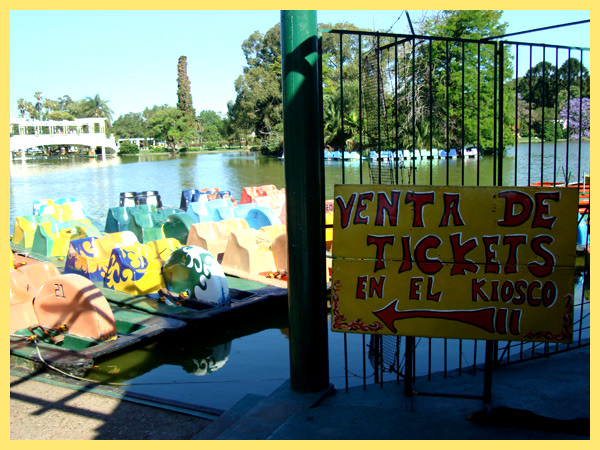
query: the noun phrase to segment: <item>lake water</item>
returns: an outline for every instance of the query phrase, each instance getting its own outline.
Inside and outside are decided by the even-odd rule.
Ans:
[[[108,208],[117,206],[120,192],[158,190],[165,205],[179,206],[181,193],[183,189],[213,187],[229,191],[239,201],[243,187],[269,184],[284,187],[284,161],[244,152],[224,153],[138,156],[95,158],[70,157],[27,161],[14,160],[10,166],[10,224],[11,230],[16,216],[32,214],[33,201],[46,198],[74,197],[82,202],[87,214],[104,223]],[[270,317],[261,323],[239,324],[230,334],[215,336],[193,335],[176,338],[140,349],[103,362],[88,375],[96,380],[128,383],[125,390],[221,409],[228,409],[248,393],[267,395],[289,378],[289,355],[286,317]],[[504,159],[504,185],[515,184],[515,166],[518,186],[539,181],[542,170],[546,181],[553,181],[553,174],[558,173],[557,183],[564,180],[561,169],[571,173],[570,181],[589,173],[589,142],[583,144],[581,156],[573,142],[567,159],[565,143],[560,143],[555,164],[553,146],[545,145],[543,152],[540,144],[519,146],[517,153],[510,149]],[[494,160],[487,156],[479,159],[415,162],[415,181],[420,184],[476,184],[479,172],[479,185],[492,185]],[[349,183],[370,182],[368,163],[346,162],[344,178],[340,161],[325,162],[326,198],[332,198],[334,185],[343,181]],[[344,387],[344,334],[329,332],[330,381],[338,388]],[[347,338],[349,353],[349,386],[362,385],[362,336],[350,334]],[[372,383],[372,369],[367,358],[366,371]],[[434,370],[443,370],[442,362],[434,362]],[[417,365],[417,374],[425,373],[426,367]],[[400,173],[408,182],[408,169]],[[447,351],[452,354],[458,351],[450,347]]]

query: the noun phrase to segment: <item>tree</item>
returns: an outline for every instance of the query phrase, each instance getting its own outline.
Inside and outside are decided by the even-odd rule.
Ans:
[[[475,144],[478,140],[483,150],[493,148],[494,140],[494,118],[493,111],[495,60],[493,45],[482,45],[478,48],[476,43],[433,41],[431,46],[420,46],[418,57],[422,71],[414,75],[433,88],[433,123],[445,123],[434,128],[434,145],[438,145],[442,148],[460,148],[462,144]],[[505,34],[507,24],[500,21],[502,11],[451,11],[442,11],[431,18],[425,19],[420,25],[419,34],[455,38],[464,38],[477,40],[486,37]],[[508,102],[510,92],[505,91],[505,104],[507,109],[504,115],[505,124],[502,130],[505,140],[511,138],[514,116],[509,109],[514,106]],[[505,61],[503,79],[498,82],[505,83],[512,78],[512,66],[507,47],[503,56]],[[417,122],[430,119],[429,112],[421,117],[417,117]],[[429,95],[429,88],[420,90],[421,94]]]
[[[590,98],[574,98],[561,110],[560,115],[561,119],[569,133],[571,139],[577,139],[581,137],[590,137]]]
[[[200,136],[203,142],[217,142],[221,140],[225,137],[225,132],[223,120],[215,111],[205,110],[198,115],[197,119],[200,129]]]
[[[153,137],[159,140],[164,141],[173,153],[183,146],[194,140],[197,136],[196,129],[192,126],[188,115],[177,108],[171,107],[165,107],[159,109],[151,114],[148,120],[148,126]]]
[[[113,111],[108,107],[108,100],[102,100],[98,93],[93,97],[86,97],[80,104],[79,113],[78,117],[104,117],[108,119],[109,125],[112,120],[112,115]]]
[[[35,92],[34,96],[36,99],[35,109],[36,113],[35,119],[41,120],[42,117],[41,114],[43,99],[43,97],[42,92],[37,91],[39,92]]]
[[[256,30],[242,45],[247,64],[243,69],[243,73],[235,80],[236,100],[228,106],[228,115],[234,125],[246,135],[254,134],[265,145],[278,145],[282,140],[283,133],[282,124],[281,60],[280,47],[280,27],[278,23],[263,35]]]
[[[148,137],[148,128],[145,120],[141,113],[129,113],[119,117],[112,125],[112,131],[117,138],[122,138]]]
[[[556,103],[556,88],[557,90],[556,74],[557,70],[555,66],[548,62],[544,61],[539,63],[530,69],[518,82],[518,92],[524,100],[535,105],[534,107],[554,107]]]
[[[177,91],[177,108],[184,113],[192,117],[195,116],[192,100],[190,80],[187,74],[187,56],[180,56],[178,62],[177,70],[178,72],[177,82],[178,86]]]
[[[21,98],[17,100],[17,107],[19,111],[19,116],[22,118],[24,118],[27,110],[27,102],[22,98]]]
[[[140,152],[140,148],[135,144],[131,143],[127,141],[123,141],[119,146],[119,150],[118,153],[119,155],[128,154],[137,154]]]
[[[558,70],[559,84],[559,90],[566,92],[568,92],[571,98],[582,97],[590,97],[590,77],[588,69],[584,67],[581,61],[573,57],[571,57],[565,61]],[[566,94],[562,96],[566,98]]]

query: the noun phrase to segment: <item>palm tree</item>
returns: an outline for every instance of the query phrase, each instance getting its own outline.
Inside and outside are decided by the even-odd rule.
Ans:
[[[19,112],[19,114],[21,118],[25,117],[25,114],[27,110],[27,102],[22,98],[21,98],[17,100],[17,105]]]
[[[35,107],[37,111],[37,117],[34,117],[40,120],[42,119],[41,114],[41,113],[43,98],[42,92],[37,91],[34,95],[36,99],[36,102]]]
[[[104,117],[108,119],[109,123],[112,121],[112,115],[113,111],[107,106],[108,100],[102,100],[98,94],[93,97],[86,97],[82,104],[81,111],[82,117]]]

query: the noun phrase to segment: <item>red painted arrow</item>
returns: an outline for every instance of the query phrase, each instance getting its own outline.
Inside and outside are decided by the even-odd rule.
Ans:
[[[449,311],[427,310],[413,310],[397,311],[396,306],[399,300],[395,300],[383,308],[373,312],[392,332],[396,333],[397,331],[394,325],[395,320],[414,318],[435,318],[458,321],[478,327],[491,333],[495,332],[494,320],[496,308],[491,307],[475,310],[463,310]]]

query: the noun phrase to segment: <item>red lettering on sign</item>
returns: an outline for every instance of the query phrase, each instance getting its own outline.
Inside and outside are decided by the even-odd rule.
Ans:
[[[518,295],[518,296],[513,298],[513,303],[517,305],[523,304],[526,300],[527,299],[525,290],[523,289],[527,287],[527,282],[524,280],[517,280],[515,283],[515,290]]]
[[[509,254],[504,269],[506,273],[516,273],[518,270],[518,246],[527,243],[527,235],[505,235],[503,238],[503,245],[509,245]]]
[[[399,207],[399,202],[401,191],[397,190],[392,190],[391,192],[392,200],[389,199],[386,192],[379,192],[377,200],[377,214],[375,222],[375,226],[384,226],[385,218],[386,214],[387,214],[390,226],[397,226]]]
[[[355,212],[354,221],[354,225],[363,224],[368,225],[369,221],[369,216],[364,217],[360,214],[368,207],[364,203],[365,200],[372,201],[374,197],[374,192],[364,192],[359,195]]]
[[[342,229],[346,229],[350,223],[350,219],[351,213],[357,194],[353,193],[350,197],[347,205],[344,201],[343,196],[338,196],[334,199],[340,210],[340,222]]]
[[[472,238],[462,244],[461,243],[462,233],[450,234],[450,241],[452,248],[454,263],[451,271],[451,275],[458,275],[460,274],[465,275],[467,270],[476,274],[479,268],[472,260],[466,259],[466,254],[477,246],[477,238]]]
[[[385,260],[385,245],[388,244],[393,245],[395,240],[395,236],[393,235],[380,236],[372,235],[367,235],[367,245],[375,245],[377,249],[376,250],[376,258],[374,270],[375,272],[386,267]]]
[[[531,248],[536,254],[544,259],[544,263],[534,262],[530,262],[528,265],[529,270],[535,277],[545,277],[551,274],[553,271],[555,263],[555,256],[541,245],[544,244],[552,244],[554,240],[550,235],[539,235],[531,240]]]
[[[444,227],[448,226],[450,217],[454,218],[453,219],[454,226],[463,226],[465,225],[464,221],[461,216],[459,209],[460,194],[450,193],[444,193],[444,210],[442,218],[439,226]]]
[[[437,248],[443,242],[438,236],[430,235],[424,237],[416,244],[414,252],[416,263],[420,270],[428,275],[432,275],[440,271],[443,267],[442,261],[436,258],[434,259],[427,258],[427,251],[432,248]]]
[[[379,298],[383,298],[385,280],[386,278],[385,276],[381,276],[378,282],[376,278],[377,277],[370,277],[369,284],[369,297],[373,297],[376,293]]]
[[[414,300],[420,300],[420,283],[423,282],[424,278],[422,277],[414,277],[410,279],[409,299]]]
[[[412,269],[412,262],[411,249],[410,240],[411,240],[410,236],[402,236],[403,260],[398,272],[401,273]]]
[[[365,289],[368,276],[364,275],[363,276],[359,276],[357,279],[356,298],[359,299],[366,299],[366,296]]]
[[[480,280],[474,279],[472,279],[472,301],[478,301],[480,296],[484,301],[489,301],[489,299],[487,295],[482,289],[483,285],[485,285],[486,281],[485,279]]]
[[[483,236],[482,240],[484,243],[486,263],[485,266],[485,273],[500,273],[500,263],[494,260],[496,257],[496,251],[491,248],[492,245],[498,245],[500,241],[500,235],[495,235],[493,236]]]
[[[532,228],[542,227],[543,228],[551,229],[557,217],[549,216],[551,217],[544,217],[549,211],[549,207],[545,200],[552,200],[556,202],[560,201],[560,192],[557,191],[553,192],[535,192],[535,212],[532,224]]]
[[[512,190],[508,191],[499,192],[498,196],[506,200],[505,205],[504,218],[498,221],[499,226],[503,226],[512,227],[521,225],[527,221],[531,215],[533,207],[533,200],[528,194],[518,191]],[[517,207],[521,207],[521,211],[517,211]]]
[[[413,226],[416,227],[424,227],[423,214],[423,209],[426,204],[434,204],[434,192],[416,192],[410,191],[406,193],[405,204],[414,203]]]
[[[439,302],[442,294],[441,292],[433,293],[433,287],[434,277],[430,276],[428,277],[427,294],[427,300],[429,300]]]

